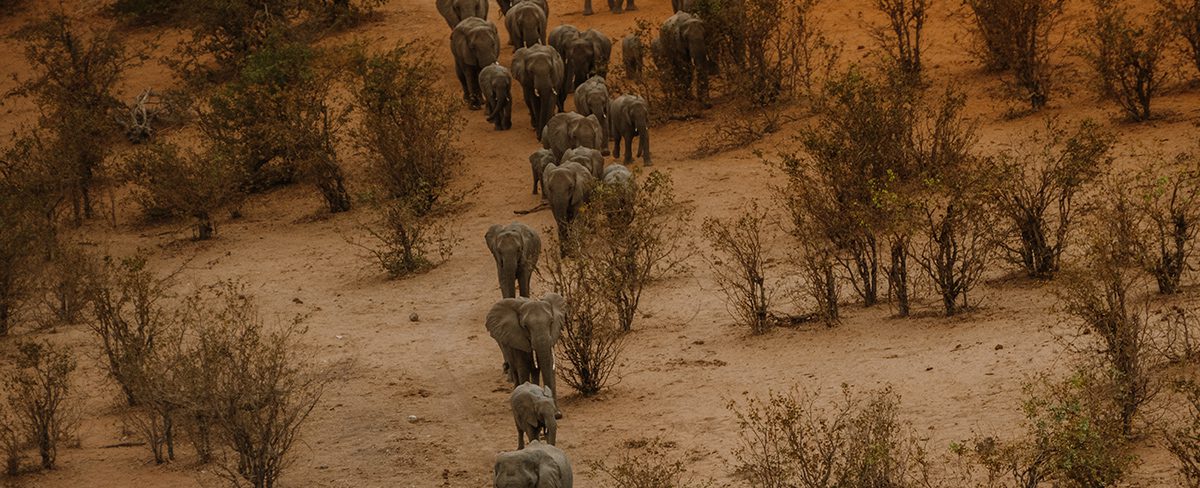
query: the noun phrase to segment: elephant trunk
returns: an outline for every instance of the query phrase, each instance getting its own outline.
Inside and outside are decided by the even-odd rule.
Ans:
[[[550,415],[546,416],[544,420],[545,426],[545,434],[546,442],[551,445],[556,445],[557,421],[555,417],[558,413],[555,411],[550,413]]]
[[[555,382],[556,373],[554,365],[553,344],[549,342],[549,337],[543,338],[534,338],[533,348],[535,352],[539,371],[541,372],[542,384],[551,389],[553,399],[556,407],[555,418],[561,418],[561,414],[557,407],[557,390]]]
[[[538,111],[539,113],[537,124],[537,137],[540,142],[545,127],[548,123],[550,118],[554,115],[555,107],[555,92],[551,83],[543,82],[537,87],[539,98],[540,106]]]
[[[517,260],[511,257],[506,259],[502,257],[499,264],[500,280],[500,285],[503,298],[515,298],[516,294],[514,284],[516,279],[517,267]]]

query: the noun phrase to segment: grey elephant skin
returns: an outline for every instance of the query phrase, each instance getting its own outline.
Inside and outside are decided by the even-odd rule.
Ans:
[[[499,37],[495,24],[477,17],[470,17],[460,22],[451,33],[451,47],[455,60],[455,70],[463,90],[463,97],[473,110],[480,108],[482,95],[479,78],[484,68],[497,62],[499,54]]]
[[[583,83],[574,92],[575,112],[584,116],[595,115],[602,129],[602,136],[606,142],[609,138],[609,123],[610,101],[606,80],[600,76],[594,76]],[[610,154],[606,143],[600,151],[605,155]]]
[[[549,202],[558,230],[560,246],[560,252],[564,252],[568,236],[569,225],[575,218],[580,207],[588,201],[595,184],[595,179],[590,170],[576,162],[568,162],[560,165],[551,164],[546,167],[543,174],[543,192]]]
[[[535,440],[522,450],[500,453],[497,457],[494,469],[494,488],[573,488],[573,474],[570,460],[561,449]]]
[[[691,0],[672,0],[672,8],[674,12],[692,12],[694,2]]]
[[[598,180],[602,178],[605,168],[605,158],[600,151],[587,147],[579,146],[568,150],[563,154],[561,163],[574,162],[582,165],[592,173],[593,177]]]
[[[640,79],[643,71],[644,61],[644,46],[640,38],[634,34],[629,34],[623,38],[621,43],[622,51],[622,62],[627,76],[633,79]]]
[[[675,79],[680,80],[686,88],[690,97],[694,78],[696,87],[695,98],[707,108],[708,77],[717,71],[716,66],[708,55],[705,28],[701,19],[684,12],[677,12],[665,21],[660,30],[661,48]]]
[[[559,110],[563,110],[566,95],[593,76],[606,76],[611,54],[612,42],[605,34],[592,29],[583,32],[571,25],[561,25],[552,30],[548,38],[548,43],[558,51],[563,60],[566,72],[560,92]]]
[[[510,402],[517,431],[518,450],[524,448],[526,437],[530,441],[542,440],[551,445],[556,445],[557,421],[555,415],[557,410],[554,400],[552,391],[547,387],[534,385],[530,383],[523,383],[515,388],[510,398]]]
[[[564,72],[563,60],[554,49],[545,45],[534,46],[518,49],[513,58],[511,71],[514,77],[521,84],[526,105],[530,112],[531,123],[536,132],[537,137],[540,141],[545,127],[555,113],[556,89],[561,85]]]
[[[593,115],[583,116],[574,112],[567,112],[554,115],[547,123],[541,141],[544,148],[551,149],[555,154],[557,160],[561,161],[563,154],[569,149],[581,146],[599,150],[603,150],[607,142],[604,138],[604,132],[597,117]]]
[[[500,289],[503,298],[515,298],[519,289],[520,297],[530,297],[530,278],[537,265],[542,245],[539,235],[531,228],[519,222],[514,222],[506,225],[497,224],[491,226],[485,234],[485,241],[495,260]]]
[[[555,373],[553,348],[559,339],[565,318],[565,300],[555,293],[546,293],[540,299],[520,298],[505,298],[494,304],[487,316],[485,324],[489,333],[496,341],[509,367],[509,379],[514,387],[526,382],[544,385],[552,391],[552,398],[556,399]],[[561,413],[556,412],[556,417],[561,417]]]
[[[611,13],[619,14],[625,11],[633,11],[637,10],[633,0],[621,1],[623,0],[608,0],[608,5]],[[585,0],[582,15],[592,15],[594,12],[592,6],[592,0]]]
[[[642,97],[634,95],[623,95],[610,102],[610,122],[613,147],[611,154],[616,158],[621,158],[621,146],[623,140],[625,147],[624,164],[632,163],[634,155],[632,146],[635,135],[639,138],[637,156],[643,157],[644,166],[652,166],[650,147],[648,104]]]
[[[546,0],[518,0],[514,2],[510,0],[497,0],[502,15],[506,15],[510,8],[515,5],[524,2],[531,2],[536,4],[541,7],[548,20],[550,14],[550,10],[549,5]]]
[[[541,185],[543,172],[547,165],[559,162],[555,157],[553,151],[542,147],[530,155],[529,160],[531,166],[533,183],[532,194],[537,194],[540,183]]]
[[[479,83],[482,93],[488,122],[493,122],[495,130],[506,130],[511,128],[511,107],[512,103],[511,90],[512,78],[508,69],[496,62],[482,69],[479,76]]]
[[[633,176],[631,171],[626,166],[619,164],[612,164],[605,168],[601,179],[604,185],[614,186],[629,187],[632,183]]]
[[[483,19],[487,19],[488,11],[488,5],[487,0],[436,0],[436,9],[446,21],[451,29],[455,28],[462,20],[471,17],[477,17]]]
[[[509,36],[509,42],[514,51],[523,47],[530,47],[537,44],[545,44],[547,32],[547,17],[542,8],[535,3],[527,1],[523,1],[510,8],[504,19]]]

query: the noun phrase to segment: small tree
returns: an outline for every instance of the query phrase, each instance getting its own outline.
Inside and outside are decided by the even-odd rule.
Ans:
[[[1156,280],[1159,293],[1170,294],[1178,292],[1184,271],[1188,269],[1196,235],[1200,228],[1200,177],[1189,154],[1181,154],[1174,161],[1166,162],[1159,161],[1152,167],[1141,172],[1132,183],[1135,194],[1131,202],[1136,212],[1141,216],[1140,227],[1137,231],[1139,252],[1144,267]]]
[[[922,34],[930,0],[873,0],[873,7],[887,17],[887,25],[873,28],[871,34],[881,46],[886,54],[908,81],[919,82],[922,72],[922,51],[923,45]]]
[[[423,202],[413,202],[407,198],[397,198],[375,204],[377,213],[376,221],[362,225],[371,239],[369,245],[351,239],[351,243],[366,250],[376,263],[392,278],[400,278],[425,272],[444,262],[452,253],[454,245],[461,240],[446,224],[445,219],[457,206],[447,207],[440,206],[431,212],[422,213]]]
[[[240,196],[238,186],[244,179],[239,168],[218,151],[210,151],[205,156],[165,143],[152,145],[136,152],[126,160],[124,171],[126,180],[136,185],[133,196],[148,217],[186,217],[194,220],[194,235],[197,240],[208,240],[217,232],[213,214],[219,209],[236,202]]]
[[[34,289],[38,268],[37,256],[39,251],[51,237],[50,227],[43,218],[39,203],[43,202],[38,193],[37,174],[31,174],[25,156],[29,155],[18,146],[6,152],[0,160],[0,336],[7,335],[11,328],[17,324],[19,314]]]
[[[1189,487],[1200,483],[1200,386],[1191,381],[1178,385],[1181,392],[1185,394],[1187,402],[1187,414],[1183,425],[1167,433],[1168,450],[1179,460],[1179,471]]]
[[[138,389],[149,373],[149,363],[161,353],[155,348],[160,347],[170,323],[168,312],[160,302],[166,297],[166,283],[147,269],[144,258],[129,258],[116,263],[109,257],[90,285],[93,292],[91,299],[92,305],[91,330],[98,340],[108,374],[118,384],[130,406],[138,405]]]
[[[1194,0],[1159,0],[1162,11],[1175,29],[1176,34],[1184,38],[1187,43],[1192,60],[1196,68],[1200,71],[1200,1]]]
[[[1065,0],[967,0],[967,4],[971,9],[975,23],[974,29],[982,44],[979,55],[990,70],[1011,72],[1010,90],[1015,96],[1026,99],[1033,111],[1041,110],[1049,99],[1055,69],[1049,60],[1054,47],[1051,35],[1061,23]]]
[[[3,458],[4,474],[8,476],[15,476],[19,474],[21,461],[21,452],[28,442],[27,435],[20,426],[19,421],[10,407],[7,403],[0,403],[0,454]]]
[[[767,211],[753,202],[743,215],[736,219],[723,220],[712,217],[705,219],[701,231],[714,250],[709,258],[717,283],[725,296],[727,308],[737,324],[748,327],[752,334],[763,334],[773,326],[772,308],[776,292],[773,281],[768,283],[767,275],[778,264],[767,255],[766,232],[771,224]]]
[[[1078,200],[1108,171],[1114,160],[1110,153],[1113,146],[1112,137],[1093,122],[1083,121],[1071,134],[1051,121],[1044,132],[1037,133],[1017,148],[999,153],[993,160],[1000,174],[996,185],[989,189],[997,208],[1009,224],[1008,236],[1000,243],[1009,261],[1022,267],[1030,277],[1048,279],[1058,272],[1062,255],[1067,246],[1070,231],[1084,203]]]
[[[588,463],[590,467],[611,479],[614,488],[704,488],[716,486],[712,480],[695,480],[696,476],[689,475],[689,468],[683,457],[673,454],[674,443],[656,438],[651,440],[641,439],[630,439],[623,443],[624,450],[618,455],[615,461],[596,461]]]
[[[6,388],[8,392],[8,404],[18,418],[21,426],[38,449],[43,469],[53,469],[56,461],[59,442],[68,436],[74,428],[70,407],[72,399],[71,373],[76,369],[76,361],[69,352],[59,350],[48,343],[27,342],[18,345],[17,370],[8,377]]]
[[[59,247],[53,254],[52,260],[43,271],[42,287],[44,315],[41,321],[42,328],[62,324],[76,324],[83,320],[84,313],[90,302],[90,292],[87,288],[89,278],[93,276],[96,270],[95,258],[79,246],[64,245]]]
[[[1153,98],[1160,94],[1171,76],[1165,55],[1170,44],[1171,37],[1166,18],[1160,14],[1148,16],[1145,24],[1138,24],[1131,19],[1128,9],[1117,0],[1093,0],[1094,6],[1092,18],[1084,29],[1086,45],[1083,53],[1095,72],[1099,93],[1104,97],[1116,102],[1132,121],[1146,121],[1152,117],[1151,104]]]

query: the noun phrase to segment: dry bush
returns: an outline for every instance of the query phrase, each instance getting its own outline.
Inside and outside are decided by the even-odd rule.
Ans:
[[[1063,18],[1065,0],[968,0],[966,3],[973,15],[975,33],[980,39],[982,47],[977,54],[990,70],[1009,72],[1011,77],[1006,82],[1012,95],[1016,98],[1026,100],[1033,111],[1040,110],[1049,100],[1055,69],[1049,59],[1055,47],[1051,34],[1059,27]]]
[[[798,260],[800,264],[800,273],[803,281],[797,293],[811,300],[814,305],[813,316],[828,327],[832,327],[840,323],[840,314],[838,304],[840,293],[840,280],[836,270],[836,261],[833,250],[824,247],[819,243],[813,245],[804,245]]]
[[[1144,23],[1134,20],[1128,8],[1118,0],[1093,0],[1093,16],[1082,30],[1085,34],[1085,45],[1081,52],[1094,70],[1100,95],[1117,103],[1130,119],[1136,121],[1145,121],[1152,118],[1151,102],[1164,89],[1172,74],[1171,67],[1166,56],[1171,40],[1171,32],[1166,18],[1160,14],[1144,16]]]
[[[38,182],[44,181],[42,168],[30,167],[36,156],[29,152],[31,140],[19,141],[0,156],[0,336],[7,335],[12,328],[19,323],[25,303],[34,292],[41,263],[37,256],[39,251],[48,248],[47,242],[53,240],[53,228],[46,218],[46,203],[52,200],[53,191],[43,192],[46,188]]]
[[[53,469],[56,461],[59,444],[71,434],[75,427],[73,386],[71,376],[76,367],[76,361],[70,352],[61,350],[48,343],[28,342],[19,344],[15,371],[6,378],[7,404],[16,417],[20,428],[38,451],[43,469]]]
[[[1144,277],[1140,272],[1135,242],[1135,214],[1129,203],[1120,192],[1114,192],[1115,202],[1098,215],[1096,224],[1089,232],[1090,239],[1076,268],[1059,294],[1067,312],[1080,320],[1081,332],[1094,334],[1100,345],[1099,355],[1104,368],[1111,371],[1113,400],[1118,407],[1121,430],[1126,435],[1132,434],[1134,420],[1142,406],[1152,399],[1156,391],[1151,372],[1151,349],[1149,345],[1152,333],[1147,302],[1139,296],[1143,291]]]
[[[689,87],[680,76],[678,70],[672,69],[672,61],[660,50],[653,50],[654,34],[659,32],[659,28],[653,25],[646,19],[637,19],[633,34],[637,36],[643,47],[644,56],[641,76],[631,77],[626,74],[622,76],[610,76],[610,92],[614,94],[634,94],[642,96],[647,102],[652,125],[669,120],[687,120],[699,117],[703,107],[690,95]],[[624,70],[622,65],[616,70]]]
[[[1177,306],[1171,306],[1154,312],[1153,322],[1158,325],[1153,332],[1150,345],[1153,350],[1153,354],[1167,364],[1178,364],[1195,362],[1200,356],[1200,321],[1193,310],[1187,309]]]
[[[1178,385],[1178,389],[1185,395],[1187,402],[1187,410],[1185,424],[1168,432],[1166,436],[1167,448],[1176,458],[1179,462],[1179,472],[1186,482],[1187,486],[1195,486],[1200,483],[1200,386],[1193,382],[1186,382]]]
[[[461,239],[447,225],[448,217],[459,205],[446,206],[442,203],[432,211],[422,211],[419,203],[415,204],[406,199],[393,199],[376,204],[376,220],[361,226],[367,233],[370,239],[365,243],[353,239],[348,242],[365,250],[374,261],[392,278],[400,278],[425,272],[441,264],[452,254],[453,248]]]
[[[646,286],[669,275],[686,269],[685,261],[694,251],[685,237],[693,212],[692,207],[676,200],[671,179],[666,173],[654,171],[645,176],[640,175],[629,187],[601,185],[593,192],[586,211],[572,225],[571,235],[581,242],[576,247],[577,256],[592,262],[596,272],[594,288],[612,306],[621,331],[631,331]]]
[[[844,384],[840,396],[828,407],[819,407],[820,397],[808,392],[770,393],[767,399],[748,398],[744,404],[730,403],[729,408],[738,420],[739,442],[734,451],[738,471],[746,476],[754,487],[785,488],[791,487],[820,488],[872,486],[907,487],[930,486],[930,471],[924,448],[909,426],[899,419],[899,396],[888,388],[856,395]]]
[[[6,403],[0,403],[0,454],[3,458],[4,474],[8,476],[14,476],[19,475],[22,451],[28,442],[27,437],[24,432],[20,429],[18,421],[9,407]]]
[[[1092,122],[1083,121],[1070,133],[1051,120],[1044,132],[1038,132],[1016,148],[1002,152],[992,159],[1000,175],[996,185],[990,190],[999,211],[1009,223],[1008,236],[1001,244],[1009,261],[1022,267],[1031,278],[1050,279],[1058,272],[1071,228],[1086,202],[1079,201],[1111,167],[1114,158],[1110,155],[1113,144],[1111,135]]]
[[[111,30],[91,30],[86,32],[63,14],[53,14],[49,18],[32,23],[21,30],[18,36],[24,47],[25,58],[32,69],[33,77],[24,81],[9,94],[30,97],[41,111],[40,126],[48,132],[47,154],[61,180],[63,196],[70,204],[75,225],[93,216],[93,191],[101,177],[103,163],[110,151],[117,133],[115,113],[122,106],[114,97],[114,91],[125,70],[142,59],[127,52],[118,34]]]
[[[772,310],[777,291],[774,286],[774,281],[768,282],[767,276],[778,264],[767,255],[766,240],[770,237],[768,233],[772,224],[767,209],[760,208],[757,203],[752,202],[737,219],[706,218],[702,226],[702,233],[714,251],[708,258],[718,285],[725,296],[727,309],[738,325],[748,326],[752,334],[763,334],[774,325]]]
[[[238,187],[244,180],[239,167],[216,151],[201,154],[164,143],[152,145],[135,152],[126,160],[123,170],[125,180],[137,186],[131,193],[148,218],[188,218],[194,220],[194,238],[198,240],[210,239],[217,232],[214,215],[220,208],[237,203],[241,196]]]
[[[160,353],[155,348],[162,344],[163,337],[170,325],[170,315],[161,302],[167,297],[167,282],[146,269],[145,258],[135,257],[116,262],[108,257],[99,271],[90,281],[92,312],[89,326],[99,342],[104,368],[121,389],[130,407],[138,404],[138,385],[149,372],[149,362]]]
[[[1200,174],[1197,170],[1194,159],[1190,154],[1184,153],[1169,162],[1156,155],[1154,164],[1137,174],[1129,186],[1135,193],[1130,201],[1139,217],[1139,227],[1136,231],[1138,250],[1144,267],[1155,279],[1160,294],[1171,294],[1179,292],[1183,273],[1192,267],[1190,261],[1200,223]]]
[[[1178,35],[1184,38],[1187,43],[1192,60],[1196,68],[1200,71],[1200,1],[1194,0],[1159,0],[1159,4],[1163,13],[1170,22]]]
[[[209,0],[198,2],[188,2],[182,5],[190,33],[190,39],[179,44],[172,58],[167,61],[175,73],[192,91],[202,91],[214,84],[234,78],[242,69],[248,57],[271,43],[285,37],[295,37],[296,33],[292,28],[291,21],[300,17],[302,0]],[[146,0],[148,4],[157,0]]]
[[[583,252],[584,241],[579,233],[572,233],[569,241],[560,246],[566,253],[547,253],[543,255],[543,262],[537,269],[538,276],[548,283],[552,290],[563,297],[568,305],[556,354],[564,366],[556,371],[562,380],[584,396],[595,395],[609,384],[624,345],[624,337],[617,324],[615,307],[607,299],[601,276],[603,263]]]
[[[704,488],[717,486],[712,480],[697,480],[695,476],[690,475],[687,462],[680,456],[673,454],[675,443],[655,438],[653,439],[630,439],[623,443],[623,450],[614,461],[596,461],[587,463],[594,470],[607,476],[611,481],[612,488]]]
[[[930,0],[872,0],[873,7],[887,17],[887,25],[871,28],[871,34],[875,39],[898,71],[903,74],[903,78],[913,82],[920,81],[922,72],[922,35]]]
[[[85,311],[90,304],[90,291],[88,287],[88,279],[94,275],[97,265],[95,257],[78,245],[60,245],[42,271],[42,281],[41,285],[43,313],[39,319],[41,328],[79,323],[83,320]]]
[[[257,191],[301,177],[315,185],[322,195],[330,212],[336,213],[349,210],[351,205],[336,149],[338,133],[346,118],[346,111],[333,108],[329,99],[336,69],[323,65],[326,53],[298,42],[274,41],[245,57],[237,78],[217,90],[199,111],[199,127],[213,159],[222,160],[228,158],[244,178],[240,189]]]
[[[952,453],[967,459],[973,465],[983,468],[987,482],[977,486],[1025,488],[1051,483],[1055,486],[1078,487],[1112,486],[1121,479],[1134,460],[1127,452],[1119,421],[1113,413],[1113,405],[1104,386],[1106,380],[1093,369],[1081,367],[1065,380],[1050,381],[1045,376],[1025,386],[1025,399],[1022,406],[1025,417],[1023,433],[1011,438],[979,437],[967,442],[951,444]]]

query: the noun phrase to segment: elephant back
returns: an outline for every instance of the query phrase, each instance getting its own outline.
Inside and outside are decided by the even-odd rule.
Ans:
[[[547,16],[543,9],[535,3],[527,1],[523,1],[510,8],[508,13],[505,17],[505,24],[510,34],[519,31],[522,23],[531,20],[545,26],[547,20]]]
[[[556,27],[549,33],[548,40],[548,44],[556,50],[561,57],[566,57],[566,50],[569,45],[580,37],[580,32],[577,27],[569,24],[563,24]]]
[[[451,35],[451,42],[456,56],[460,56],[465,64],[476,66],[487,66],[497,62],[499,55],[499,36],[495,25],[488,21],[475,17],[470,17],[458,23]]]

